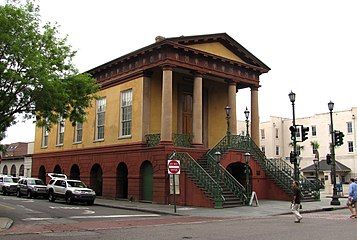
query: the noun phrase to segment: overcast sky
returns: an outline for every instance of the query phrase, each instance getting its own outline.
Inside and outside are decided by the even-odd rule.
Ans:
[[[273,70],[261,76],[261,87],[259,91],[259,106],[261,121],[266,121],[271,116],[291,117],[292,112],[288,94],[292,89],[296,94],[296,117],[307,117],[319,113],[328,112],[327,104],[331,99],[335,104],[335,110],[346,110],[357,106],[357,90],[356,77],[357,35],[356,31],[357,15],[357,1],[353,0],[332,1],[328,0],[302,0],[298,1],[270,0],[199,1],[185,0],[176,1],[160,0],[127,1],[61,0],[40,0],[39,4],[43,20],[59,23],[62,34],[68,34],[69,44],[78,51],[75,62],[80,71],[85,71],[130,52],[153,43],[156,36],[172,37],[207,34],[225,32],[237,41]],[[34,127],[28,124],[11,127],[2,143],[34,140]],[[237,101],[237,111],[238,119],[244,119],[244,110],[246,106],[250,107],[250,94],[248,89],[238,92]]]

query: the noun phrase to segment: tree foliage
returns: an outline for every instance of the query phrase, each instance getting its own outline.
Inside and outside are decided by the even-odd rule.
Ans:
[[[0,133],[4,133],[8,127],[14,124],[18,115],[24,115],[27,119],[35,117],[38,126],[50,126],[58,120],[59,116],[69,119],[74,126],[76,121],[84,122],[86,111],[99,88],[94,79],[87,74],[79,74],[72,61],[76,53],[67,42],[67,37],[61,38],[59,35],[58,26],[50,23],[41,24],[39,8],[30,1],[24,4],[9,2],[0,7]]]

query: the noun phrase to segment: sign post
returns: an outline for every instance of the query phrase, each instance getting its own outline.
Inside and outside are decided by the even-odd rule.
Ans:
[[[176,173],[178,176],[180,173],[180,160],[176,160],[172,159],[174,160],[168,160],[168,173],[169,175],[173,175],[173,191],[174,209],[174,213],[178,212],[177,211],[176,206],[176,192],[175,177]]]

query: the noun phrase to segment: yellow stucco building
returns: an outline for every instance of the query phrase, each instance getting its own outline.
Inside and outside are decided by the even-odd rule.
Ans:
[[[217,206],[226,204],[215,192],[218,187],[208,180],[211,174],[200,165],[206,160],[210,166],[210,152],[226,135],[227,129],[225,108],[229,106],[229,135],[237,136],[236,95],[240,89],[251,88],[251,138],[259,145],[259,124],[258,91],[260,85],[259,76],[271,70],[267,66],[227,34],[217,34],[170,38],[157,37],[155,43],[113,60],[88,71],[101,86],[98,99],[93,102],[85,122],[74,127],[67,121],[62,121],[49,132],[42,128],[36,128],[35,145],[35,153],[33,157],[33,175],[45,178],[45,172],[63,172],[74,178],[79,178],[95,189],[98,195],[166,203],[171,202],[170,187],[170,178],[167,173],[167,158],[180,158],[183,172],[178,179],[179,203],[184,205]],[[227,171],[229,164],[240,161],[242,157],[237,156],[236,159],[227,159],[221,162],[223,172]],[[206,178],[204,186],[196,180],[202,176]],[[239,191],[240,186],[236,186],[232,192]],[[233,141],[234,137],[229,137],[227,141]],[[207,187],[213,193],[207,194]]]

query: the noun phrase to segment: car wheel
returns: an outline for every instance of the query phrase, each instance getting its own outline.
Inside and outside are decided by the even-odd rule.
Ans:
[[[20,190],[17,190],[17,192],[16,196],[20,198],[21,197],[21,193]]]
[[[55,198],[52,192],[49,192],[48,198],[50,202],[55,202]]]
[[[87,205],[93,205],[94,204],[94,200],[89,200],[91,201],[87,201]]]
[[[33,192],[29,191],[27,193],[27,198],[31,199],[32,197],[32,193]]]
[[[72,198],[71,194],[67,194],[65,199],[67,204],[72,204],[73,201]]]
[[[3,195],[6,196],[7,194],[7,192],[5,188],[3,190]]]

